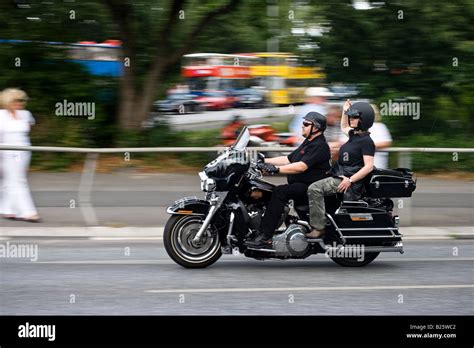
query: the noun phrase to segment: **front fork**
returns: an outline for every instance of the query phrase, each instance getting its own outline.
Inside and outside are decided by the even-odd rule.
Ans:
[[[193,243],[199,244],[204,233],[207,229],[208,228],[211,221],[217,211],[222,204],[227,194],[226,192],[224,193],[213,193],[209,199],[210,203],[211,206],[207,215],[203,223],[193,239]]]
[[[214,215],[217,210],[217,206],[216,205],[212,205],[203,223],[193,239],[193,242],[197,244],[201,243],[201,238],[204,233],[207,229]]]

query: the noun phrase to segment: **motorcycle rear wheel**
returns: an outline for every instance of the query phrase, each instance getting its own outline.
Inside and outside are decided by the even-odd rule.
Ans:
[[[349,258],[331,257],[332,260],[336,263],[342,266],[347,267],[360,267],[365,266],[371,263],[380,253],[378,252],[367,252],[364,254],[364,258],[363,260],[359,260],[356,258]]]
[[[222,256],[221,245],[217,233],[212,234],[206,231],[202,237],[201,243],[197,244],[192,241],[203,222],[203,218],[199,216],[187,215],[172,215],[168,221],[164,229],[163,240],[165,248],[171,259],[181,266],[188,268],[204,268],[210,266]]]

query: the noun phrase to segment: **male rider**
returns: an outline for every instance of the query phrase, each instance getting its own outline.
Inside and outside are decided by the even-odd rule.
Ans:
[[[318,112],[309,112],[303,117],[302,134],[305,140],[297,149],[287,156],[282,156],[265,159],[265,163],[262,165],[264,172],[273,175],[277,173],[287,174],[288,184],[280,185],[275,188],[262,220],[257,236],[252,240],[246,242],[246,245],[253,248],[272,248],[272,237],[277,227],[284,210],[285,205],[289,199],[293,199],[296,205],[308,205],[307,191],[308,186],[317,181],[329,177],[331,156],[329,147],[324,136],[324,131],[326,128],[326,117]]]

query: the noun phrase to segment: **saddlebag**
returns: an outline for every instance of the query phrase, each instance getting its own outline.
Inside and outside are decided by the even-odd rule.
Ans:
[[[416,188],[416,181],[413,180],[413,173],[410,169],[404,168],[399,168],[395,169],[376,169],[372,172],[369,180],[366,184],[367,197],[378,198],[411,197],[413,192]]]
[[[333,216],[333,222],[338,233],[345,239],[347,244],[362,244],[368,246],[393,246],[393,243],[401,241],[401,237],[392,214],[384,209],[369,207],[368,203],[363,201],[356,202],[343,202],[340,207]]]

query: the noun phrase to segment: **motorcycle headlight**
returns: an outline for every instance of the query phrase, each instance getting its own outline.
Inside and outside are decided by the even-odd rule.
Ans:
[[[204,190],[205,192],[209,192],[214,191],[216,187],[216,183],[215,180],[211,179],[207,179],[203,184]]]
[[[216,187],[216,183],[214,179],[211,179],[207,177],[207,176],[204,172],[200,172],[199,174],[201,181],[201,190],[205,192],[209,192],[214,191]]]

